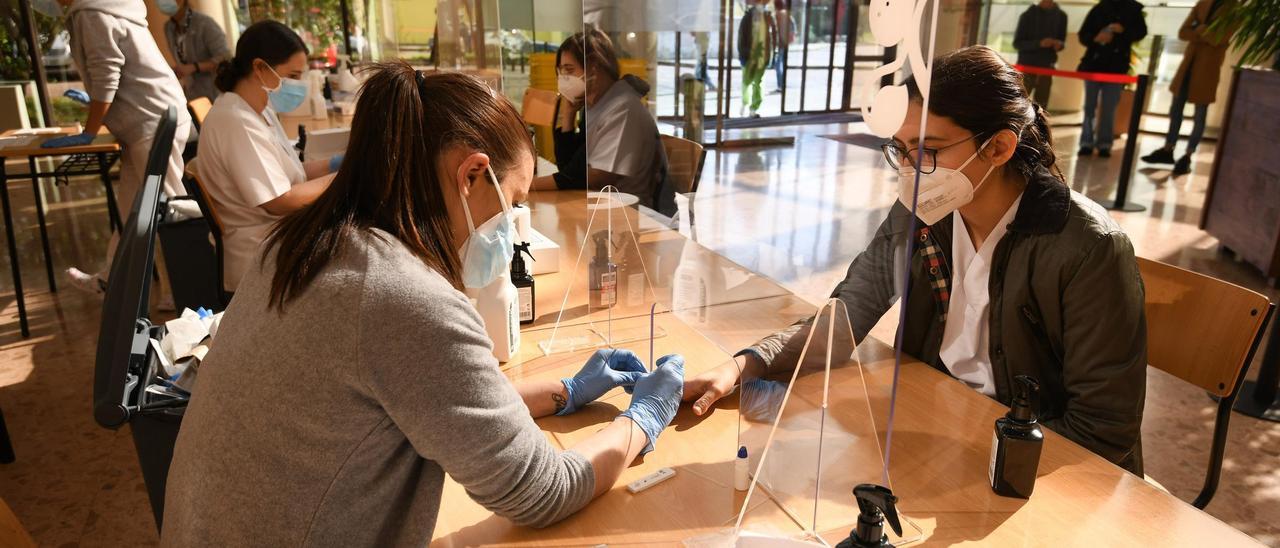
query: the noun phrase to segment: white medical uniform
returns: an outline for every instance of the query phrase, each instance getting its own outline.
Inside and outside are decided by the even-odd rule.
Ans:
[[[266,212],[262,205],[286,193],[294,185],[306,181],[304,167],[286,136],[274,111],[268,105],[262,113],[257,112],[236,93],[228,92],[219,96],[201,128],[196,168],[212,206],[223,226],[224,262],[224,283],[226,291],[234,291],[240,279],[257,258],[258,249],[272,225],[282,217]]]
[[[644,100],[626,80],[617,80],[595,104],[588,107],[586,112],[587,166],[621,176],[614,185],[621,192],[638,196],[642,205],[653,208],[658,172],[663,166],[657,152],[659,145],[658,130],[655,120],[644,104]]]
[[[945,327],[939,356],[953,376],[985,395],[995,397],[996,391],[993,370],[989,354],[989,279],[994,250],[1007,231],[1007,225],[1013,221],[1021,200],[1021,195],[1013,203],[983,242],[981,248],[975,248],[961,215],[957,212],[952,215],[953,221],[951,280],[951,291]]]

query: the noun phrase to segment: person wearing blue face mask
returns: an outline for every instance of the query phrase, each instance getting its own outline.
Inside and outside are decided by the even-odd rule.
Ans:
[[[323,191],[342,160],[341,156],[303,163],[284,133],[277,114],[295,110],[308,97],[308,85],[298,79],[307,68],[307,48],[295,32],[279,22],[267,20],[252,24],[238,39],[235,57],[220,64],[215,82],[222,93],[215,102],[201,129],[195,170],[222,225],[224,245],[224,289],[234,293],[239,279],[249,267],[270,226],[285,215],[311,203]]]
[[[157,0],[156,4],[159,11],[169,18],[163,27],[174,62],[172,68],[179,79],[188,100],[204,97],[214,101],[219,93],[214,82],[214,72],[222,61],[231,57],[223,30],[212,18],[191,8],[188,0]]]
[[[82,133],[47,140],[41,145],[46,148],[59,148],[89,144],[105,126],[122,146],[120,176],[115,192],[119,209],[127,215],[142,184],[147,159],[161,115],[170,106],[178,106],[178,124],[164,182],[164,192],[170,196],[184,195],[181,179],[184,168],[182,154],[191,133],[191,125],[181,87],[160,51],[148,28],[145,4],[135,0],[37,0],[31,6],[45,15],[63,18],[70,37],[70,52],[89,99],[88,113]],[[67,271],[73,286],[100,295],[106,287],[102,274],[88,274],[76,268]],[[108,265],[115,245],[109,245],[107,260]]]
[[[658,449],[658,437],[675,417],[682,391],[683,359],[677,355],[663,356],[649,373],[635,353],[608,348],[581,357],[585,364],[571,377],[509,380],[499,368],[480,316],[461,290],[493,281],[509,256],[508,207],[527,198],[534,169],[535,149],[520,114],[506,98],[472,76],[456,73],[425,74],[399,62],[373,66],[359,96],[346,163],[313,205],[286,216],[272,231],[219,325],[218,342],[205,358],[168,469],[162,546],[296,546],[317,544],[351,546],[425,546],[431,544],[446,474],[478,504],[518,525],[542,527],[566,518],[606,492],[639,455]],[[556,448],[533,418],[582,412],[589,405],[597,417],[612,409],[592,402],[629,389],[631,402],[595,432],[565,449]]]

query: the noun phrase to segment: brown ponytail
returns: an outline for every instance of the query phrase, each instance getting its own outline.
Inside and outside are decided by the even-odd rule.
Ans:
[[[1020,73],[991,48],[984,46],[969,46],[941,56],[934,60],[931,77],[929,108],[930,113],[948,118],[983,139],[1005,129],[1013,131],[1020,139],[1007,167],[1029,180],[1043,169],[1062,182],[1066,180],[1057,165],[1050,128],[1044,110],[1027,96]],[[921,95],[913,77],[906,82],[911,99],[919,101]]]

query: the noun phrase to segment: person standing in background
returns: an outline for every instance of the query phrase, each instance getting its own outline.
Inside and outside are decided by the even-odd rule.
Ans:
[[[1087,48],[1078,69],[1083,72],[1126,74],[1130,71],[1132,45],[1146,37],[1147,31],[1142,4],[1134,0],[1101,0],[1088,13],[1078,33],[1079,40]],[[1084,86],[1085,91],[1084,112],[1079,152],[1079,156],[1090,156],[1096,146],[1100,157],[1109,157],[1113,138],[1113,123],[1123,84],[1086,80]],[[1099,102],[1102,110],[1097,113]]]
[[[1057,60],[1057,53],[1064,48],[1067,28],[1067,16],[1053,0],[1042,0],[1038,3],[1031,5],[1020,15],[1016,29],[1013,43],[1018,52],[1017,63],[1021,65],[1048,68],[1054,68]],[[1028,94],[1037,104],[1047,109],[1049,101],[1052,82],[1052,76],[1023,73],[1023,81]]]
[[[164,184],[164,192],[169,196],[185,195],[181,182],[184,166],[182,154],[190,133],[191,124],[180,84],[168,66],[147,26],[145,4],[135,0],[37,0],[32,6],[46,15],[65,17],[66,27],[71,37],[70,52],[90,99],[88,115],[82,133],[48,140],[42,144],[45,149],[87,145],[105,125],[122,146],[120,176],[115,192],[121,212],[128,213],[141,186],[148,157],[161,116],[171,106],[177,107],[178,120]],[[97,294],[105,293],[106,281],[102,274],[90,274],[71,267],[67,273],[75,287]],[[108,246],[106,264],[108,269],[118,234]]]
[[[747,8],[742,17],[738,28],[737,51],[742,70],[742,103],[741,114],[759,118],[758,111],[763,101],[762,83],[765,72],[770,65],[770,58],[774,51],[773,43],[777,37],[772,15],[767,12],[768,0],[747,0]]]
[[[173,70],[182,85],[187,100],[205,97],[211,101],[217,98],[218,91],[214,83],[214,73],[219,63],[230,57],[225,34],[219,25],[210,16],[191,10],[188,0],[157,0],[157,8],[169,18],[165,23],[164,30],[174,61]]]
[[[1174,164],[1172,175],[1177,177],[1191,172],[1191,157],[1196,150],[1204,132],[1209,104],[1215,101],[1221,67],[1224,61],[1230,38],[1235,29],[1227,29],[1220,33],[1208,30],[1214,16],[1236,7],[1233,0],[1200,0],[1193,8],[1179,30],[1179,38],[1188,42],[1178,69],[1170,88],[1174,95],[1169,114],[1170,120],[1165,146],[1141,158],[1144,162]],[[1184,155],[1175,161],[1173,153],[1180,133],[1184,107],[1189,100],[1195,107],[1193,126]]]
[[[772,93],[780,93],[785,87],[785,65],[787,61],[787,50],[794,39],[796,28],[785,0],[774,0],[774,16],[776,32],[776,49],[772,63],[772,67],[775,72],[776,88]]]

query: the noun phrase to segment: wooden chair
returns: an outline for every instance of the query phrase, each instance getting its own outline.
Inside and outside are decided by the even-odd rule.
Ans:
[[[188,109],[197,130],[201,128],[207,116],[213,105],[211,101],[206,97],[200,97],[195,99],[188,101]]]
[[[0,546],[16,548],[35,548],[37,545],[33,539],[4,500],[0,498]]]
[[[668,179],[676,186],[675,191],[680,194],[696,193],[706,153],[702,145],[695,142],[677,137],[663,134],[661,140],[668,162]]]
[[[196,202],[208,224],[209,230],[214,242],[214,247],[216,259],[216,281],[220,307],[225,308],[231,300],[233,293],[226,291],[223,277],[225,257],[223,239],[224,227],[197,173],[196,166],[197,159],[194,159],[186,164],[183,184],[189,198]]]
[[[534,88],[528,88],[525,92],[522,103],[521,114],[527,124],[538,126],[553,126],[557,103],[559,97],[556,92]]]
[[[1207,472],[1202,490],[1192,504],[1203,510],[1213,497],[1218,485],[1232,409],[1247,369],[1261,340],[1261,334],[1272,315],[1274,305],[1262,294],[1207,276],[1148,259],[1138,258],[1138,263],[1145,287],[1146,300],[1148,364],[1208,392],[1219,400]]]

